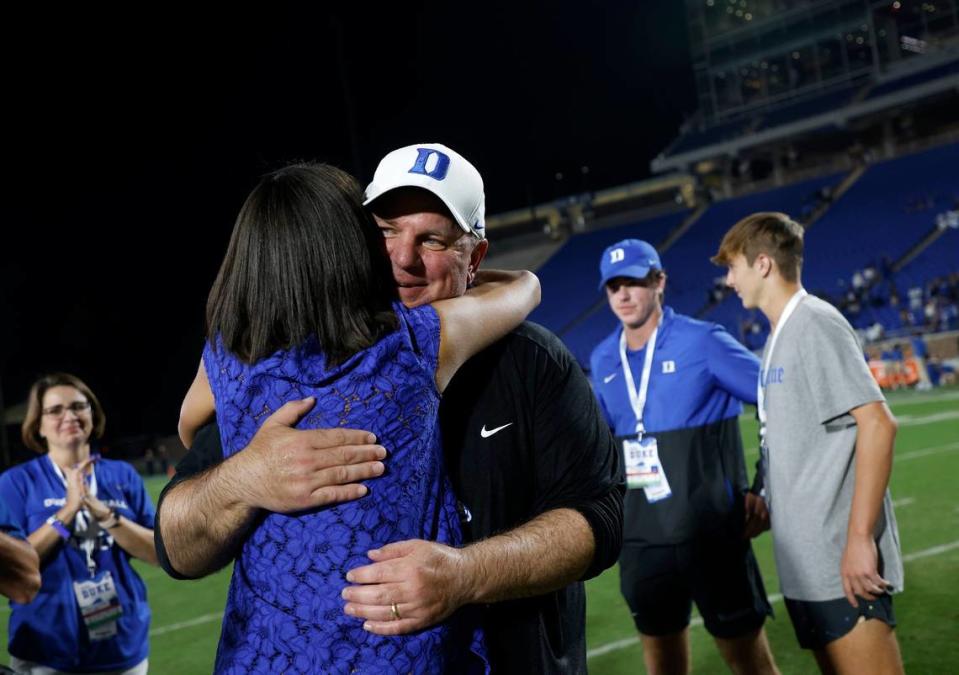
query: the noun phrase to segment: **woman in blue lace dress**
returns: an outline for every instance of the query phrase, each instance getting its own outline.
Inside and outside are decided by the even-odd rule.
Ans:
[[[295,165],[267,175],[251,193],[241,211],[207,307],[208,339],[197,375],[181,411],[181,433],[188,444],[197,428],[216,413],[226,457],[246,446],[264,419],[289,400],[315,397],[315,406],[299,425],[303,428],[346,427],[371,430],[389,453],[386,474],[368,485],[369,493],[357,501],[291,514],[267,513],[245,543],[234,568],[216,661],[216,672],[350,673],[488,672],[481,632],[469,611],[457,613],[440,625],[408,636],[386,637],[364,632],[361,621],[346,615],[341,595],[348,570],[367,563],[366,551],[405,539],[429,539],[453,545],[461,543],[455,499],[444,469],[437,417],[440,395],[462,362],[518,325],[539,301],[539,283],[531,273],[490,273],[463,297],[409,309],[399,302],[382,235],[362,206],[361,189],[349,175],[325,165]]]

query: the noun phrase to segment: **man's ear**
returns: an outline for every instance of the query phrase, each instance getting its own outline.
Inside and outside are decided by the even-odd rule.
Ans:
[[[468,271],[469,277],[468,281],[471,285],[479,267],[487,253],[489,244],[487,239],[482,239],[477,242],[470,254],[470,261],[468,267]]]
[[[759,253],[757,256],[756,261],[757,270],[763,278],[767,278],[771,274],[773,267],[773,260],[767,255],[763,253]]]

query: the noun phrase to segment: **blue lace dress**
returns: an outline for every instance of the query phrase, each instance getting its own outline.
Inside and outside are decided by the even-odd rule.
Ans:
[[[361,620],[345,615],[341,593],[348,570],[369,563],[366,551],[397,541],[416,538],[458,545],[461,535],[454,494],[444,468],[438,425],[439,397],[434,380],[439,348],[439,318],[431,306],[410,310],[394,302],[400,328],[337,367],[328,367],[315,342],[274,354],[252,365],[244,364],[220,345],[214,351],[208,342],[203,356],[214,397],[225,457],[244,448],[264,420],[287,401],[314,395],[318,402],[299,428],[348,427],[372,431],[388,451],[386,475],[367,483],[370,494],[356,501],[290,515],[269,513],[251,533],[234,567],[216,660],[217,673],[407,673],[488,672],[481,631],[473,614],[462,610],[440,625],[408,636],[386,637],[364,632]]]

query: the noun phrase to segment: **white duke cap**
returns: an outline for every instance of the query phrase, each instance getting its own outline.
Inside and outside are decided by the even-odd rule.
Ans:
[[[369,205],[373,201],[391,190],[403,187],[418,187],[429,191],[435,195],[447,206],[455,220],[463,230],[481,239],[485,238],[485,199],[483,181],[477,169],[460,154],[441,144],[433,143],[424,143],[409,146],[392,151],[381,160],[374,174],[373,181],[366,187],[364,205]]]

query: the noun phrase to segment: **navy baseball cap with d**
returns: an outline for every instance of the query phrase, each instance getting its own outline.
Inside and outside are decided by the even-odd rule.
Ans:
[[[641,279],[646,277],[650,270],[662,270],[662,265],[658,254],[654,247],[645,241],[634,239],[626,239],[612,245],[604,251],[600,264],[600,270],[601,280],[599,286],[600,291],[608,281],[616,277],[623,277]]]

